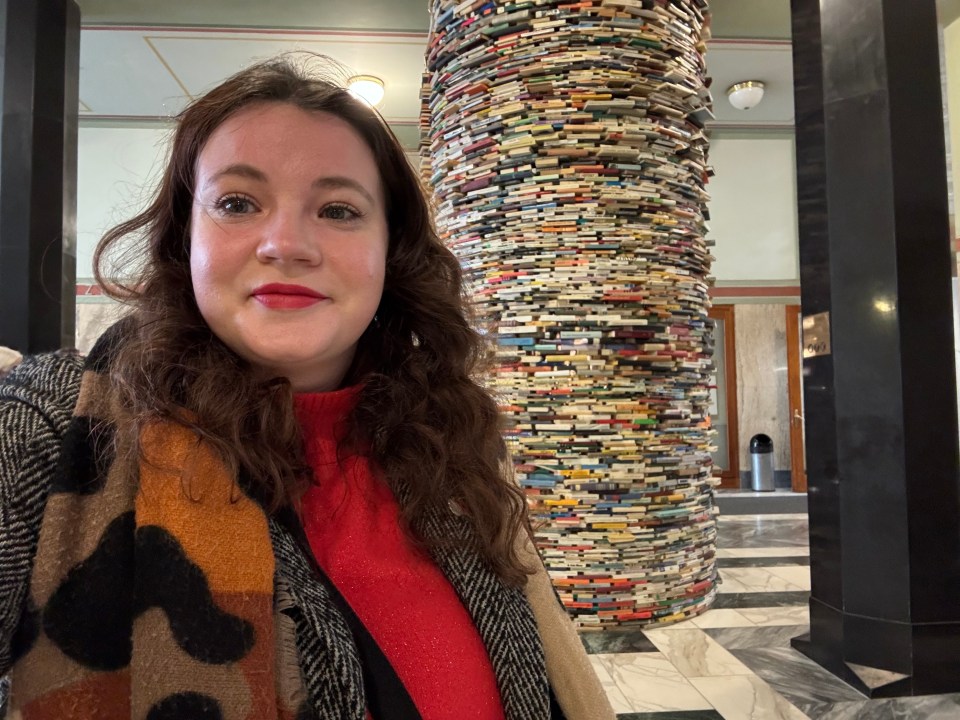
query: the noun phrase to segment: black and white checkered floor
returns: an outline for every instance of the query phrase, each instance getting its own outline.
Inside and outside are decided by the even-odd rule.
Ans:
[[[581,636],[620,720],[957,720],[960,716],[960,694],[891,699],[870,700],[790,647],[790,639],[807,632],[810,579],[806,514],[722,515],[719,520],[718,561],[722,582],[715,607],[699,617],[661,629],[587,633]]]

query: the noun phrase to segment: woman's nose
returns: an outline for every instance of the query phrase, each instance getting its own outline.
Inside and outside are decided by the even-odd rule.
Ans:
[[[316,226],[309,222],[309,218],[298,212],[279,211],[262,227],[262,235],[257,245],[256,256],[262,262],[285,262],[311,265],[321,263],[322,257]]]

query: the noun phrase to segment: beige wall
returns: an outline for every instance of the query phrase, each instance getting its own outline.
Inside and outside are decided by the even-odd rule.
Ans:
[[[799,283],[799,271],[794,134],[758,134],[752,137],[736,137],[717,130],[711,134],[710,162],[715,172],[708,185],[710,221],[707,237],[717,242],[712,252],[715,257],[710,273],[721,282],[744,282],[763,284],[771,281]]]
[[[956,19],[944,29],[944,64],[946,71],[947,96],[946,101],[948,116],[950,155],[952,160],[951,172],[953,193],[953,225],[954,237],[960,237],[960,223],[956,222],[960,214],[960,19]]]
[[[789,417],[787,375],[786,330],[785,306],[781,304],[741,304],[735,306],[735,333],[737,364],[738,427],[741,470],[750,470],[749,439],[755,434],[764,433],[770,436],[774,443],[774,465],[776,470],[790,470]]]

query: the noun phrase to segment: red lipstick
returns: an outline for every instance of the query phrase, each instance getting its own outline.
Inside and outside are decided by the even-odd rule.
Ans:
[[[323,294],[304,286],[278,283],[269,283],[256,288],[250,293],[256,300],[266,307],[272,309],[298,309],[308,307],[328,298]]]

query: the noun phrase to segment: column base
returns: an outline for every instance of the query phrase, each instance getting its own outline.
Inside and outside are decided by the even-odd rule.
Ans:
[[[810,598],[811,632],[792,639],[791,646],[869,698],[883,698],[960,692],[960,622],[912,624],[851,615]]]

